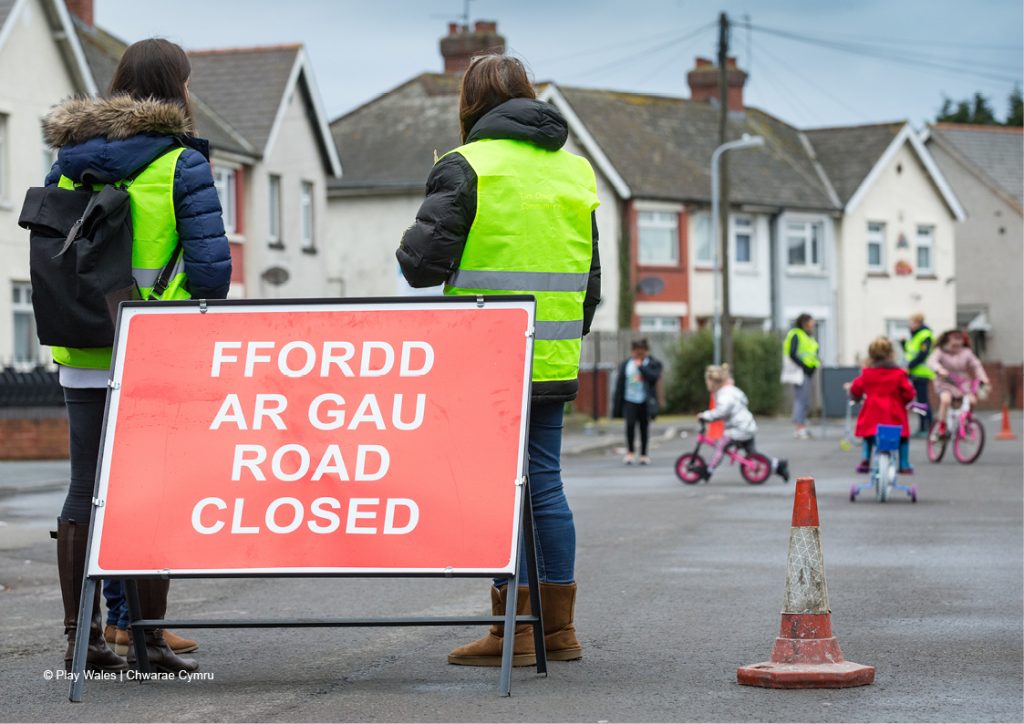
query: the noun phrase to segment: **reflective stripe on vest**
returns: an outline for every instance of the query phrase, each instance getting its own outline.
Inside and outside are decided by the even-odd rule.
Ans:
[[[173,193],[175,172],[178,159],[184,149],[178,147],[157,158],[125,188],[130,198],[133,235],[132,258],[133,275],[143,299],[149,299],[154,285],[178,244],[178,237]],[[54,361],[65,366],[99,369],[110,368],[111,348],[75,348],[51,347]],[[184,261],[179,257],[167,287],[160,299],[187,299],[191,296],[185,287]],[[58,184],[60,188],[72,189],[77,186],[72,180],[62,176]]]
[[[820,361],[818,357],[819,344],[802,329],[794,327],[786,335],[783,345],[783,355],[788,357],[790,352],[791,340],[795,335],[797,338],[797,356],[805,366],[812,369],[820,367]]]
[[[445,287],[446,295],[526,293],[534,295],[537,300],[533,370],[533,381],[556,381],[577,379],[583,323],[583,305],[592,258],[592,213],[598,204],[594,173],[587,160],[566,151],[547,151],[527,142],[503,139],[488,139],[470,143],[452,151],[461,154],[477,174],[477,209],[458,268]]]
[[[934,335],[931,329],[927,328],[921,328],[913,336],[904,343],[904,351],[907,363],[919,354],[926,340],[930,340],[934,349]],[[908,374],[912,376],[928,379],[934,379],[937,375],[927,364],[927,358],[924,363],[908,369]]]

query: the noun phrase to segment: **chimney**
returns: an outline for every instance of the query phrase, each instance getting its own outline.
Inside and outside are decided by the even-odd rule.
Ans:
[[[83,23],[89,27],[94,27],[94,0],[65,0],[67,8],[72,15],[80,19]]]
[[[713,99],[719,102],[719,69],[710,59],[698,57],[694,69],[687,74],[687,78],[691,94],[691,100],[702,102],[707,102]],[[736,57],[728,57],[727,62],[727,95],[729,111],[744,111],[743,87],[747,78],[747,73],[737,67]]]
[[[472,30],[468,26],[455,23],[449,23],[447,36],[441,39],[440,48],[444,61],[444,72],[452,74],[461,73],[466,70],[472,57],[484,54],[502,54],[505,49],[505,38],[497,32],[497,22],[477,20]]]

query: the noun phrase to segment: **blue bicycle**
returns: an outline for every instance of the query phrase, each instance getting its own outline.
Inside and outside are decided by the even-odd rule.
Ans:
[[[917,489],[915,485],[903,485],[897,481],[898,466],[897,461],[902,427],[898,425],[877,425],[875,439],[871,460],[870,476],[867,482],[861,485],[854,483],[850,489],[850,501],[854,502],[861,491],[873,489],[878,502],[886,502],[892,493],[897,490],[905,492],[913,503],[917,503]]]

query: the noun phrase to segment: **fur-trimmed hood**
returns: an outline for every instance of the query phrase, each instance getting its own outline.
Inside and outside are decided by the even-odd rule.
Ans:
[[[103,137],[109,140],[124,140],[141,134],[178,135],[189,133],[188,122],[184,109],[172,102],[150,99],[138,100],[126,95],[120,95],[110,98],[75,98],[67,100],[52,109],[43,122],[44,139],[52,147],[57,148],[81,143],[92,138]]]

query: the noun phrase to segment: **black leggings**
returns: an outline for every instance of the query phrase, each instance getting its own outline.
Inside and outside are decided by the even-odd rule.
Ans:
[[[624,401],[623,408],[626,430],[626,439],[629,452],[633,453],[635,449],[635,431],[638,423],[640,429],[641,455],[646,456],[648,452],[649,430],[649,418],[646,404],[640,404]]]
[[[62,520],[88,525],[90,520],[106,398],[107,390],[102,388],[63,388],[69,422],[71,475],[69,490],[60,516]]]

